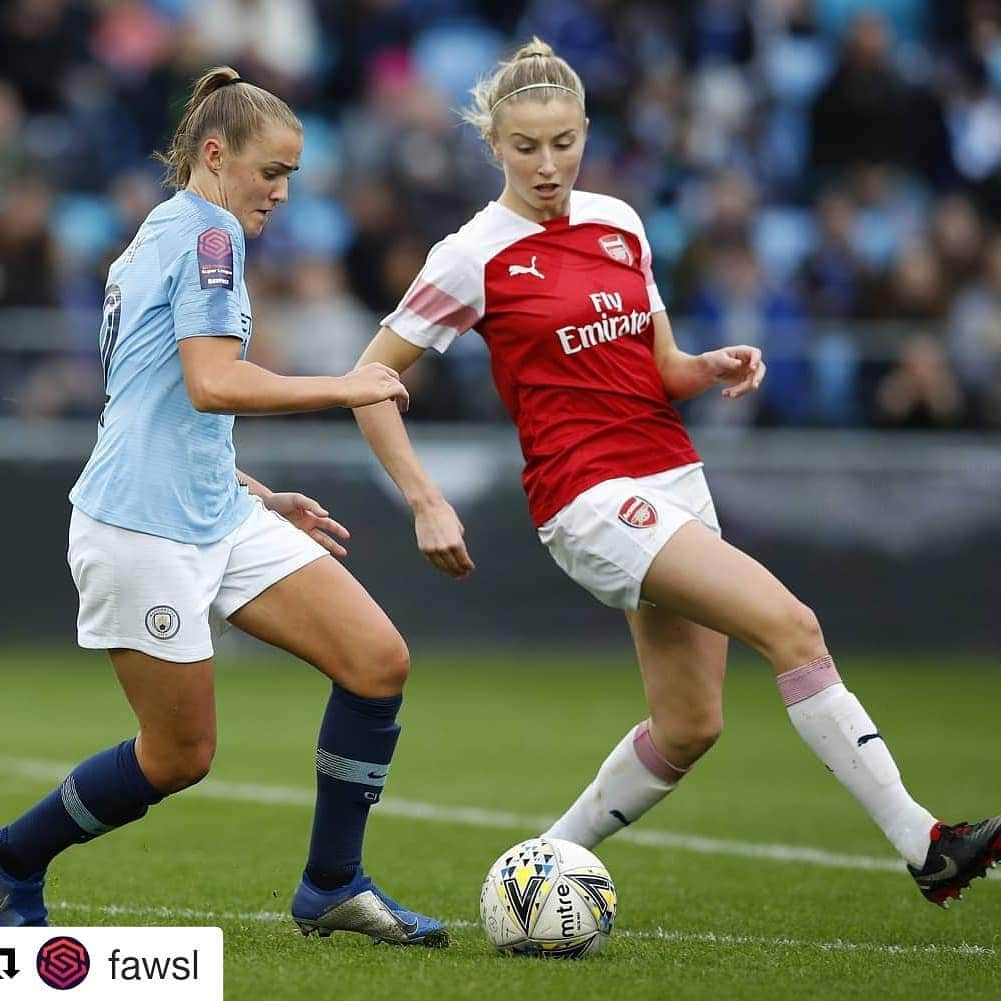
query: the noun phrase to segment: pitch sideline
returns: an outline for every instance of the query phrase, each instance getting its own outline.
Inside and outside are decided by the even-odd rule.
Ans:
[[[936,944],[910,945],[871,943],[842,940],[822,941],[709,932],[691,932],[659,928],[652,931],[616,929],[613,937],[643,940],[659,940],[674,943],[695,943],[734,948],[747,947],[785,948],[798,950],[809,949],[826,952],[848,952],[871,953],[897,956],[918,955],[953,955],[994,957],[997,951],[989,946],[962,943],[955,945]],[[288,913],[263,911],[249,912],[222,912],[187,908],[108,906],[58,902],[50,905],[50,910],[68,910],[114,917],[139,917],[212,922],[235,921],[277,923],[290,921]],[[479,923],[467,920],[445,921],[450,928],[479,928]]]
[[[836,853],[801,845],[759,843],[683,834],[660,830],[626,828],[615,835],[617,841],[647,847],[668,848],[702,854],[796,863],[839,869],[900,873],[904,862],[880,857]],[[519,831],[527,836],[547,828],[553,818],[392,798],[386,798],[377,807],[378,815],[432,822],[444,822],[476,827]],[[209,778],[177,795],[236,802],[312,807],[315,799],[314,791],[305,788],[230,782]],[[0,756],[0,773],[46,782],[60,782],[72,769],[73,765],[52,761]]]

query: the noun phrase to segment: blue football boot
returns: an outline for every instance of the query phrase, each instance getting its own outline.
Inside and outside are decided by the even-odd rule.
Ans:
[[[321,937],[329,937],[333,931],[350,931],[370,936],[376,942],[403,945],[421,945],[433,948],[443,948],[449,946],[449,936],[443,925],[434,919],[408,910],[379,890],[360,866],[348,885],[329,891],[320,890],[304,875],[294,895],[291,907],[292,916],[305,937],[316,931]]]
[[[43,900],[44,872],[37,873],[24,880],[18,880],[0,868],[0,927],[37,926],[47,926],[47,910]]]

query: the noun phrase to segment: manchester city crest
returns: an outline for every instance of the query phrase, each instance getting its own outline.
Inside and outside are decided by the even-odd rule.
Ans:
[[[176,635],[180,627],[180,618],[178,612],[170,606],[160,605],[152,608],[146,613],[145,624],[149,633],[156,638],[166,640]]]

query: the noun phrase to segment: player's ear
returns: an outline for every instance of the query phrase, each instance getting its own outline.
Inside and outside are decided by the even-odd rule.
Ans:
[[[492,125],[490,130],[485,137],[489,144],[495,160],[499,164],[503,162],[500,146],[499,137],[495,128]]]
[[[202,148],[203,162],[214,172],[218,172],[222,166],[224,156],[225,144],[218,136],[210,135],[203,141]]]

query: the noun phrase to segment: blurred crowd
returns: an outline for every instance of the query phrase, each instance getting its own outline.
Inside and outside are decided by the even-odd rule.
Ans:
[[[0,414],[95,416],[104,397],[95,339],[106,270],[164,191],[151,151],[165,148],[193,77],[221,62],[287,99],[305,123],[306,146],[290,200],[248,250],[248,279],[255,310],[254,358],[288,374],[346,371],[421,267],[428,248],[500,191],[501,178],[475,134],[456,115],[475,80],[534,33],[547,41],[579,71],[587,89],[590,132],[579,187],[623,196],[641,212],[654,253],[656,276],[681,345],[692,351],[740,341],[764,348],[771,371],[762,393],[735,404],[711,393],[685,406],[697,424],[1001,428],[1001,3],[994,0],[316,0],[8,0],[0,6]],[[483,345],[476,336],[462,337],[444,358],[428,353],[409,375],[415,420],[494,419],[501,415]]]

